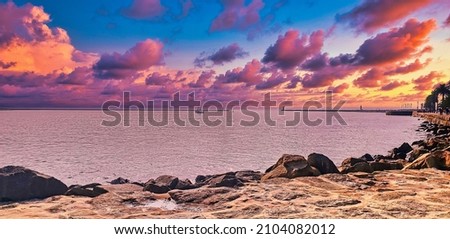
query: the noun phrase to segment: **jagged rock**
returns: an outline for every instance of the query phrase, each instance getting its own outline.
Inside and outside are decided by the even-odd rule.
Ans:
[[[306,176],[316,176],[320,175],[320,171],[317,169],[309,165],[308,161],[302,156],[298,155],[291,155],[285,154],[278,160],[276,164],[267,169],[265,174],[263,175],[262,180],[266,180],[268,179],[280,177],[291,178]]]
[[[83,185],[85,186],[78,185],[74,185],[70,186],[68,190],[65,194],[65,195],[70,196],[78,196],[91,197],[95,197],[99,196],[108,192],[106,189],[102,188],[100,184],[94,183],[93,184]]]
[[[450,152],[446,150],[438,150],[433,152],[424,154],[422,155],[410,164],[404,167],[404,169],[415,169],[434,168],[442,170],[450,170]]]
[[[20,201],[34,199],[41,199],[57,195],[63,195],[68,189],[66,185],[57,179],[53,177],[19,166],[7,166],[0,169],[0,201]]]
[[[333,162],[326,156],[322,154],[313,153],[308,156],[307,161],[308,162],[310,166],[314,167],[319,170],[321,174],[337,173],[341,173],[339,171]]]

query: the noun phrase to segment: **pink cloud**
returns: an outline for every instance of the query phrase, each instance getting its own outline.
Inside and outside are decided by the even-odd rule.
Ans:
[[[147,77],[145,81],[146,85],[150,85],[161,86],[170,84],[173,80],[171,78],[169,74],[164,75],[158,72],[155,72],[153,73]]]
[[[366,32],[371,33],[380,28],[390,26],[403,18],[416,11],[433,2],[432,0],[365,0],[360,4],[348,12],[343,14],[338,14],[336,17],[337,21],[347,23],[359,32]]]
[[[91,68],[85,67],[79,67],[75,69],[75,70],[68,74],[62,73],[60,75],[56,80],[57,84],[70,85],[85,85],[89,83],[90,79],[93,79],[93,73]]]
[[[278,67],[284,69],[292,69],[298,66],[306,60],[307,58],[319,53],[323,45],[324,37],[324,32],[320,30],[313,32],[310,36],[304,35],[300,36],[299,32],[295,30],[288,30],[284,36],[279,36],[279,37],[275,44],[271,46],[266,50],[265,55],[262,60],[263,63],[269,63],[273,64]]]
[[[205,88],[207,84],[208,84],[212,81],[215,74],[215,72],[214,70],[211,70],[207,71],[203,71],[196,82],[192,82],[188,84],[189,87],[194,88]]]
[[[332,85],[335,80],[344,78],[345,77],[352,72],[347,68],[338,68],[328,67],[324,70],[318,71],[311,74],[307,74],[303,76],[301,82],[304,88],[315,88],[324,87]]]
[[[329,61],[328,54],[326,53],[322,53],[324,54],[318,54],[315,56],[305,61],[301,66],[302,69],[304,70],[313,71],[317,71],[327,66]]]
[[[130,6],[126,8],[122,9],[122,14],[130,18],[137,19],[145,19],[149,20],[154,19],[160,17],[166,12],[166,7],[162,6],[160,0],[133,0]]]
[[[255,89],[258,90],[266,90],[274,88],[288,81],[289,81],[289,77],[281,73],[275,72],[273,72],[270,77],[266,80],[259,83],[260,84],[255,85]]]
[[[194,61],[194,65],[198,67],[204,67],[206,64],[206,62],[211,61],[213,65],[222,65],[225,63],[231,62],[236,59],[241,58],[243,58],[249,55],[249,53],[243,50],[236,42],[225,47],[221,48],[217,51],[212,53],[213,54],[207,55],[206,55],[205,51],[201,56],[197,57]]]
[[[407,59],[420,51],[418,48],[427,42],[429,33],[436,27],[436,21],[433,19],[421,22],[415,19],[409,19],[401,28],[394,28],[385,33],[381,33],[372,38],[365,41],[359,48],[353,60],[355,64],[367,65],[382,64],[394,62],[400,60]]]
[[[416,59],[414,62],[407,65],[402,66],[398,66],[394,69],[387,72],[384,74],[388,75],[405,74],[413,72],[421,69],[428,65],[430,63],[431,59],[427,59],[426,62],[422,63],[418,60],[420,59]]]
[[[424,91],[431,90],[433,87],[434,83],[433,83],[435,79],[438,79],[444,77],[445,75],[439,72],[433,71],[426,75],[423,75],[413,80],[414,81],[412,82],[416,84],[414,88],[416,90],[420,91]]]
[[[48,26],[50,19],[50,15],[46,13],[42,7],[34,6],[31,4],[26,4],[22,6],[17,6],[11,0],[6,3],[0,3],[0,58],[4,64],[1,64],[1,68],[17,72],[31,71],[36,73],[45,75],[55,71],[68,73],[77,67],[90,65],[97,59],[95,54],[84,53],[76,50],[74,46],[70,44],[70,38],[65,30],[61,28]],[[80,55],[90,55],[90,58],[85,57],[76,59],[76,54]]]
[[[11,40],[17,37],[29,41],[55,41],[63,43],[71,42],[65,30],[57,27],[51,29],[47,24],[50,20],[50,16],[46,13],[44,11],[43,7],[34,6],[29,3],[19,7],[14,4],[15,3],[11,1],[4,4],[0,4],[0,23],[2,27],[0,28],[1,38]]]
[[[154,40],[149,39],[138,43],[130,49],[124,54],[117,53],[109,54],[103,54],[98,62],[93,67],[96,73],[96,76],[100,78],[111,79],[116,79],[125,78],[133,75],[138,71],[147,69],[152,66],[163,64],[164,60],[163,45],[161,42]]]
[[[345,83],[343,83],[339,85],[334,87],[329,87],[328,90],[333,92],[334,93],[342,93],[347,89],[349,88],[349,84]]]
[[[359,87],[362,88],[371,88],[378,87],[386,81],[385,75],[383,71],[381,69],[377,68],[372,68],[372,69],[368,71],[364,74],[355,80],[353,81],[354,85]]]
[[[262,81],[263,77],[261,73],[262,65],[258,60],[255,59],[250,62],[247,63],[243,69],[241,68],[235,68],[232,70],[227,71],[225,74],[220,74],[222,75],[217,76],[217,81],[220,83],[228,84],[229,83],[244,83],[248,86],[250,86],[258,84]]]
[[[213,21],[210,27],[210,32],[218,31],[234,29],[243,30],[247,29],[252,26],[256,24],[260,21],[260,17],[259,12],[264,6],[263,0],[252,0],[246,7],[245,0],[222,0],[223,10]]]
[[[391,82],[385,85],[380,88],[381,91],[389,91],[397,88],[403,86],[408,85],[408,83],[403,81],[394,81],[392,82]]]

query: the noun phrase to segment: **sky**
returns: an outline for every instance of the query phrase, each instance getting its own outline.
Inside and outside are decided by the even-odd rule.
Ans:
[[[399,108],[407,104],[417,107],[437,84],[450,82],[450,2],[443,0],[351,0],[347,1],[307,0],[80,0],[56,1],[52,0],[24,1],[0,0],[0,108],[74,108],[99,107],[107,100],[121,100],[124,92],[131,92],[132,97],[141,101],[170,99],[174,93],[180,92],[182,96],[194,91],[197,99],[227,102],[234,100],[262,100],[264,94],[270,93],[276,101],[291,100],[297,107],[311,100],[324,101],[326,91],[333,91],[335,100],[345,100],[344,108]]]

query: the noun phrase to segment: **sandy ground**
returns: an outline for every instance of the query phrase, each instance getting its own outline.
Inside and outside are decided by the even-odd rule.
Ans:
[[[372,174],[356,173],[344,175],[336,174],[290,179],[279,178],[261,182],[251,182],[237,189],[227,188],[203,188],[172,192],[176,202],[167,194],[158,195],[142,191],[141,187],[132,184],[116,185],[103,185],[110,192],[95,198],[64,196],[57,196],[42,200],[0,205],[0,218],[450,218],[450,172],[431,169],[424,170],[390,171],[376,172]]]

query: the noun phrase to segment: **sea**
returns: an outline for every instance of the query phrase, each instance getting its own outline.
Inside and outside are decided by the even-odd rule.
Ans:
[[[205,113],[179,112],[185,119],[189,116],[200,120],[200,126],[187,122],[185,127],[175,123],[173,112],[169,112],[168,125],[156,126],[147,122],[149,117],[146,112],[143,117],[137,112],[130,112],[130,125],[126,126],[123,119],[125,115],[119,112],[121,121],[114,126],[105,126],[104,122],[119,119],[96,110],[0,110],[0,167],[11,165],[23,166],[55,177],[68,184],[103,183],[119,177],[142,182],[163,175],[172,175],[193,180],[197,175],[214,174],[242,170],[254,170],[263,171],[272,165],[284,154],[298,154],[306,157],[313,152],[326,155],[338,165],[347,157],[359,157],[365,154],[387,154],[388,150],[399,146],[404,142],[410,143],[425,137],[424,133],[415,131],[421,122],[418,118],[406,116],[387,116],[383,113],[339,112],[340,121],[331,115],[327,121],[327,112],[275,112],[270,116],[277,125],[272,125],[265,121],[263,111],[256,112],[260,119],[240,111],[226,112],[233,115],[227,117],[215,116],[222,124],[212,125],[202,121],[205,117]],[[301,120],[293,126],[286,126],[286,122],[291,121],[297,116]],[[162,117],[163,112],[155,112],[154,117]],[[244,125],[243,121],[254,121],[249,125]]]

